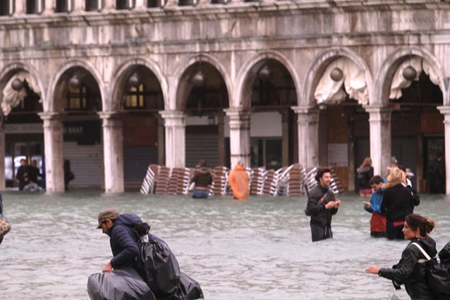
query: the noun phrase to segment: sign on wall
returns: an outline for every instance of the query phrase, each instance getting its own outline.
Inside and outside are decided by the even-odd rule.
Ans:
[[[346,167],[348,166],[348,145],[346,144],[329,144],[328,147],[328,161],[329,166]]]

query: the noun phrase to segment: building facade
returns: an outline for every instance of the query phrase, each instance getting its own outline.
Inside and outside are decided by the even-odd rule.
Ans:
[[[149,164],[154,163],[174,167],[193,167],[198,159],[205,158],[211,165],[235,166],[241,160],[246,166],[276,168],[295,163],[308,167],[331,165],[347,190],[355,189],[355,170],[367,155],[372,158],[376,174],[383,174],[393,158],[413,171],[418,189],[425,191],[424,177],[429,163],[438,152],[443,152],[446,161],[450,162],[450,152],[444,148],[450,141],[450,115],[448,77],[450,62],[447,58],[450,45],[450,1],[426,0],[349,1],[303,0],[292,1],[150,0],[65,0],[4,0],[0,7],[0,100],[1,104],[0,143],[0,169],[0,190],[14,184],[15,164],[20,157],[43,160],[47,192],[64,192],[63,161],[69,158],[79,186],[101,187],[107,192],[121,192],[128,186],[140,183]],[[445,186],[450,193],[450,179]]]

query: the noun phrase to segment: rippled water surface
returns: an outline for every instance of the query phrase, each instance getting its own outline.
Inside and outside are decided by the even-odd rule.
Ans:
[[[224,197],[205,200],[194,200],[187,197],[175,196],[156,197],[132,193],[110,195],[89,191],[73,191],[61,195],[33,194],[9,192],[3,194],[5,215],[13,224],[13,228],[0,246],[0,299],[88,299],[86,285],[88,276],[101,270],[111,257],[108,237],[95,228],[98,211],[115,206],[122,212],[136,213],[151,224],[153,233],[166,240],[178,259],[182,271],[199,281],[208,300],[245,299],[387,299],[393,294],[402,299],[409,299],[404,290],[396,291],[388,280],[364,273],[366,267],[373,264],[383,267],[390,267],[399,260],[406,241],[388,241],[384,239],[374,239],[369,236],[369,214],[362,210],[363,199],[353,194],[341,196],[343,203],[338,213],[333,219],[334,239],[315,243],[311,243],[309,221],[303,212],[307,198],[257,197],[241,202]],[[429,216],[438,223],[433,235],[440,249],[450,240],[448,210],[450,198],[421,195],[422,203],[414,212]]]

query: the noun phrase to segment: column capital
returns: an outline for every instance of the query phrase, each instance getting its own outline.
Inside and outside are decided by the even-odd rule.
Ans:
[[[160,111],[159,114],[160,114],[162,118],[167,119],[181,119],[185,117],[185,113],[183,111],[169,110],[163,110],[165,111]]]
[[[319,111],[318,107],[314,106],[306,105],[302,106],[294,106],[290,108],[297,114],[315,114],[319,112]]]
[[[385,121],[390,120],[392,110],[390,106],[380,105],[372,105],[368,106],[364,106],[365,111],[369,113],[369,122],[377,122],[385,120]]]
[[[366,112],[371,113],[383,113],[388,112],[390,113],[392,109],[391,110],[391,106],[383,105],[364,105],[363,108],[364,108]]]
[[[442,114],[446,115],[450,114],[450,106],[438,106],[437,108],[440,112]]]
[[[250,112],[248,109],[240,107],[236,107],[238,108],[230,108],[222,110],[226,113],[227,117],[228,116],[231,118],[243,117],[250,116]]]
[[[56,120],[61,119],[64,114],[65,113],[57,112],[40,112],[38,114],[42,120]]]
[[[106,119],[117,119],[121,118],[121,114],[119,112],[113,111],[105,111],[107,112],[102,111],[101,112],[97,112],[97,113],[101,119],[105,120]]]

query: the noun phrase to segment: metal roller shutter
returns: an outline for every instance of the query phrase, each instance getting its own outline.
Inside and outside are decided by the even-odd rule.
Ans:
[[[193,168],[197,164],[199,160],[203,159],[207,161],[207,166],[212,168],[218,165],[218,134],[208,133],[202,134],[186,133],[186,167]]]
[[[102,145],[98,144],[85,146],[79,145],[75,142],[64,142],[63,147],[64,155],[64,159],[69,159],[71,164],[71,170],[75,175],[75,179],[69,183],[70,185],[76,187],[96,187],[100,188],[102,185],[103,172],[102,167]]]
[[[158,164],[158,147],[124,147],[124,181],[127,183],[137,183],[141,184],[146,174],[149,164]]]

